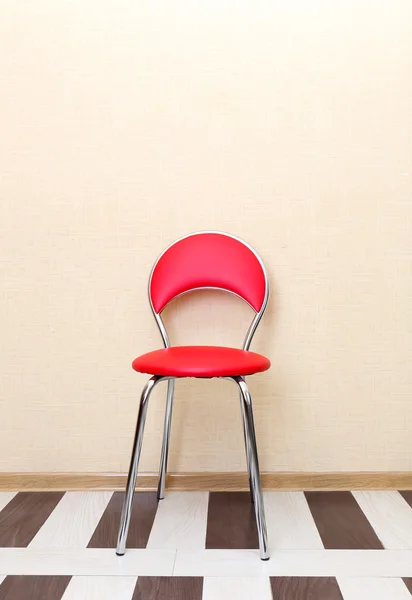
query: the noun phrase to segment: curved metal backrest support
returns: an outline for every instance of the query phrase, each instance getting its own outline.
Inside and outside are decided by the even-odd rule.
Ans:
[[[251,246],[236,236],[217,231],[204,231],[187,235],[174,242],[165,249],[155,263],[150,274],[148,290],[150,304],[165,346],[170,347],[170,341],[161,314],[164,309],[173,299],[189,292],[207,289],[216,289],[232,293],[240,297],[254,310],[255,314],[246,334],[243,349],[248,350],[254,334],[267,306],[269,295],[269,285],[267,273],[261,258]]]

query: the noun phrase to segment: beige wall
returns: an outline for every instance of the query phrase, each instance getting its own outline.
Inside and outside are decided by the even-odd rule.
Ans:
[[[412,467],[412,279],[411,275],[412,159],[412,6],[409,0],[340,2],[304,1],[218,1],[46,0],[5,2],[0,3],[1,316],[1,406],[0,469],[23,471],[124,471],[127,467],[139,391],[145,380],[129,368],[134,355],[158,347],[160,340],[146,300],[146,281],[152,262],[167,243],[190,231],[209,228],[226,230],[244,237],[258,249],[268,266],[273,290],[272,302],[253,349],[269,354],[274,366],[270,373],[251,378],[263,470],[406,470]],[[237,392],[228,382],[178,381],[170,467],[173,471],[245,469]],[[250,314],[237,299],[209,293],[182,299],[170,321],[175,340],[240,343]],[[152,398],[141,469],[157,469],[165,392],[160,388]]]

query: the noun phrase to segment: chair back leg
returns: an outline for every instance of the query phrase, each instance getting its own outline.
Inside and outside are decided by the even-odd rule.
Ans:
[[[247,434],[246,412],[242,392],[240,392],[240,400],[242,417],[242,421],[244,434],[245,450],[247,459],[247,463],[249,482],[249,488],[250,492],[251,502],[254,502],[254,498],[251,478],[250,465],[250,457],[249,442]],[[243,381],[245,379],[242,377]]]
[[[249,392],[248,387],[243,377],[235,377],[233,378],[240,388],[242,399],[242,412],[245,431],[245,436],[246,454],[251,487],[254,501],[260,552],[260,558],[263,560],[268,560],[269,556],[266,521],[261,483],[255,431],[251,396]]]
[[[170,437],[172,413],[174,392],[174,379],[170,379],[168,383],[165,416],[163,440],[162,446],[160,468],[159,484],[158,485],[157,496],[159,500],[164,499],[168,456]]]

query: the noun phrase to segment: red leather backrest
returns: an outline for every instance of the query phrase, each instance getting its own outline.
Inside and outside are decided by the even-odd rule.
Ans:
[[[154,309],[158,313],[175,297],[180,294],[197,288],[214,287],[223,289],[235,293],[244,299],[257,311],[261,309],[265,296],[266,288],[266,281],[263,269],[258,259],[252,250],[241,241],[225,234],[204,232],[191,235],[176,242],[164,252],[155,266],[151,278],[149,293]]]

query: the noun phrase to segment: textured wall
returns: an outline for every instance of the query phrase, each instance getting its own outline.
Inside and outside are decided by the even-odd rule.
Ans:
[[[412,160],[412,4],[407,0],[388,2],[224,1],[38,0],[0,3],[0,140],[1,198],[0,323],[1,405],[0,470],[124,471],[127,467],[139,391],[146,378],[131,372],[132,357],[161,343],[146,300],[146,281],[152,262],[167,243],[190,231],[212,228],[237,233],[255,246],[267,263],[273,290],[272,303],[252,349],[268,354],[274,363],[271,372],[251,379],[263,470],[406,470],[412,467],[412,278],[411,274]],[[178,382],[170,465],[171,470],[240,470],[245,468],[237,391],[228,382]],[[175,341],[241,342],[250,314],[238,299],[211,292],[183,299],[168,317]],[[156,390],[149,413],[142,468],[154,471],[158,465],[165,389]]]

